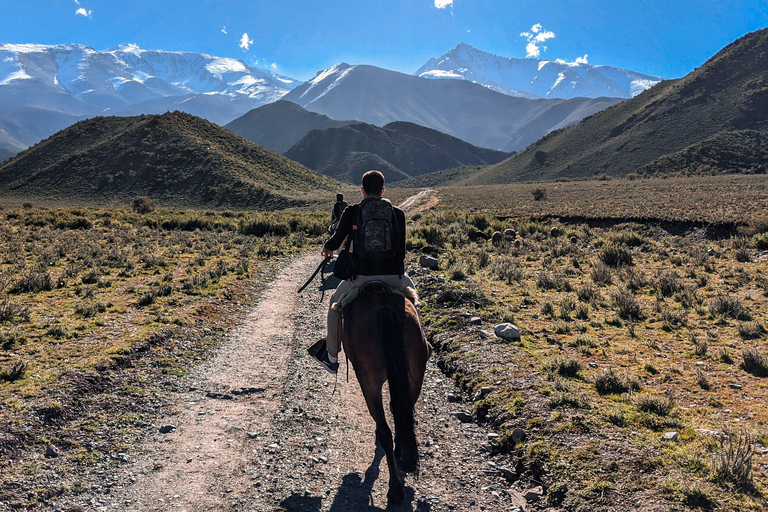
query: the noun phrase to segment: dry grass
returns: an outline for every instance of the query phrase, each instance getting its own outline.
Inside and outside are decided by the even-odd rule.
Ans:
[[[21,477],[45,479],[45,471],[76,474],[96,462],[108,464],[112,454],[125,451],[140,432],[141,417],[158,407],[168,389],[214,346],[238,317],[248,297],[269,279],[276,259],[318,243],[325,234],[325,215],[187,211],[159,209],[141,214],[127,209],[41,208],[31,207],[0,211],[0,461],[0,502],[15,493],[12,483]],[[32,460],[50,443],[69,448],[88,447],[86,458],[57,459],[55,465],[40,466]],[[16,503],[34,508],[34,492]]]
[[[707,237],[719,232],[681,223],[674,235],[656,226],[637,223],[564,223],[528,217],[506,217],[505,213],[560,211],[600,211],[592,202],[598,192],[617,209],[608,209],[609,217],[619,217],[642,191],[633,184],[623,190],[611,182],[549,184],[547,201],[533,201],[530,185],[438,191],[443,204],[475,206],[470,213],[437,208],[416,216],[408,241],[415,262],[421,247],[438,248],[441,258],[468,270],[465,280],[451,282],[443,273],[418,270],[422,297],[427,297],[421,316],[443,366],[471,395],[482,386],[493,386],[494,407],[487,409],[488,422],[502,433],[518,427],[532,433],[524,450],[515,452],[526,463],[525,449],[543,450],[550,482],[567,484],[569,507],[611,508],[611,492],[598,499],[578,482],[609,482],[638,499],[649,492],[658,500],[669,500],[672,508],[699,504],[758,511],[766,508],[766,455],[755,455],[750,470],[754,487],[733,486],[742,477],[721,476],[723,464],[741,471],[730,455],[741,456],[744,450],[713,447],[693,429],[720,430],[733,421],[760,430],[768,423],[767,337],[761,319],[768,317],[768,257],[761,253],[761,233],[737,234],[739,241]],[[735,222],[764,213],[765,178],[740,178],[687,182],[646,182],[636,186],[667,186],[686,202],[691,187],[722,187],[722,194],[683,213],[670,204],[644,207],[646,214],[672,222],[706,218],[718,208],[731,208],[722,218]],[[469,316],[482,316],[486,332],[505,318],[512,318],[524,336],[515,344],[480,339],[476,326],[465,324]],[[488,233],[514,228],[518,238],[495,245],[470,239],[465,235],[479,230]],[[703,457],[696,463],[686,454],[698,451],[724,454],[719,459]],[[666,445],[658,441],[662,432],[678,431],[678,441]],[[593,439],[610,440],[601,443],[599,455],[583,455]],[[518,402],[513,416],[503,397],[514,392]],[[467,265],[482,250],[484,265]],[[752,442],[768,442],[765,431]],[[559,237],[549,236],[552,226],[558,227]],[[498,269],[514,269],[514,279]],[[483,193],[483,201],[471,202],[477,193]],[[659,485],[660,481],[673,482],[669,489]],[[592,194],[577,198],[589,186]],[[747,251],[749,258],[735,255],[737,251]],[[481,213],[490,210],[502,217]],[[617,470],[608,462],[618,460]],[[749,210],[762,200],[756,212]],[[471,294],[473,300],[458,300]]]

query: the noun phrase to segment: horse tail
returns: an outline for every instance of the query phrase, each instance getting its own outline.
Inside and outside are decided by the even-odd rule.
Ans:
[[[406,473],[418,473],[418,447],[415,433],[414,402],[410,382],[410,374],[402,326],[397,311],[391,308],[381,308],[376,315],[376,324],[386,363],[386,371],[391,400],[391,409],[395,425],[395,458],[400,469]]]

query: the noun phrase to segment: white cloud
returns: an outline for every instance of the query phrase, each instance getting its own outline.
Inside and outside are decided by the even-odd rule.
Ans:
[[[276,70],[278,67],[277,63],[275,62],[270,65],[271,69]]]
[[[436,8],[441,9],[443,9],[450,6],[451,8],[453,5],[453,0],[434,0],[434,4]]]
[[[80,2],[78,0],[74,0],[74,2],[78,5],[80,5]]]
[[[85,17],[91,17],[92,15],[92,10],[87,10],[81,7],[76,11],[76,15],[81,15]]]
[[[587,65],[588,63],[587,59],[588,55],[589,54],[585,54],[583,57],[579,57],[572,62],[567,61],[563,59],[555,59],[557,63],[570,66]]]
[[[526,50],[527,54],[526,57],[539,57],[542,50],[546,51],[547,47],[541,44],[546,41],[555,37],[554,32],[544,30],[541,24],[537,23],[531,27],[530,32],[522,32],[519,36],[527,38]]]
[[[243,33],[243,34],[240,41],[240,45],[239,45],[244,51],[248,51],[250,46],[254,41],[250,39],[249,38],[247,33]]]
[[[227,34],[226,26],[223,26],[221,30],[221,33],[226,34]]]

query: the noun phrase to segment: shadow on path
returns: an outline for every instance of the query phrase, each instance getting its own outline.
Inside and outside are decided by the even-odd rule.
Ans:
[[[374,483],[380,475],[380,465],[385,452],[377,446],[372,463],[365,472],[363,480],[358,472],[349,473],[342,478],[342,483],[338,490],[328,512],[371,512],[384,510],[410,512],[431,512],[431,506],[427,501],[419,500],[414,506],[413,502],[414,496],[413,488],[406,486],[404,503],[400,505],[383,508],[374,505],[372,501],[372,491]],[[293,494],[279,504],[288,512],[319,512],[322,508],[322,498],[303,495]]]

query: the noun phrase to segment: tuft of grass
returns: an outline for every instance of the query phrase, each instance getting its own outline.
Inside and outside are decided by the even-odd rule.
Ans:
[[[637,409],[642,412],[651,413],[660,416],[668,416],[672,411],[674,407],[674,402],[671,398],[648,394],[644,394],[635,397],[634,404]]]
[[[561,356],[556,356],[545,362],[544,367],[545,371],[553,375],[557,375],[568,378],[576,377],[578,373],[582,368],[581,363],[580,362],[565,355],[559,355]]]
[[[9,382],[13,382],[22,379],[28,368],[27,362],[19,361],[9,368],[7,369],[0,370],[0,381]]]
[[[723,485],[731,483],[741,487],[747,486],[752,480],[752,465],[754,436],[744,427],[739,433],[732,431],[726,431],[726,436],[720,439],[720,447],[712,454],[711,471],[710,476],[714,481]]]
[[[615,268],[625,266],[632,265],[633,261],[631,250],[624,245],[620,244],[608,243],[601,248],[598,253],[598,257],[603,264]]]
[[[619,287],[611,293],[611,297],[617,310],[619,317],[623,319],[641,319],[641,305],[634,293],[623,287]]]
[[[765,330],[761,323],[757,321],[740,322],[737,328],[740,337],[745,340],[751,340],[760,338],[764,334]]]
[[[634,377],[632,377],[625,373],[619,375],[612,369],[600,373],[595,379],[594,383],[596,391],[601,395],[617,394],[618,395],[632,391],[640,391],[640,386],[639,381]]]
[[[748,320],[749,316],[743,305],[742,301],[738,297],[730,296],[721,293],[707,301],[707,306],[710,313],[713,317],[730,317],[736,319],[741,319]]]
[[[764,377],[768,376],[768,357],[759,352],[758,348],[752,347],[742,351],[742,359],[741,368],[747,372],[758,377]]]

